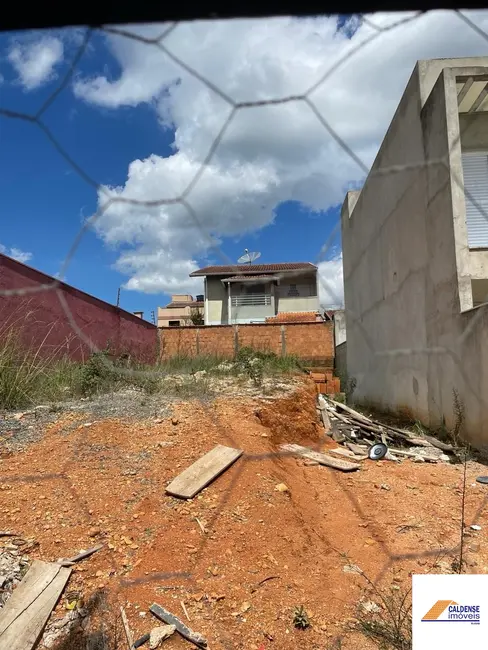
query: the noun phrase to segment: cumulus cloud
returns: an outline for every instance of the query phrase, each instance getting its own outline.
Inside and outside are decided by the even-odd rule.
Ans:
[[[327,261],[323,261],[318,264],[319,284],[319,302],[321,307],[325,309],[336,309],[344,307],[344,297],[343,274],[342,254],[340,254]]]
[[[0,252],[20,262],[25,263],[29,261],[32,257],[32,253],[23,251],[16,247],[12,247],[10,248],[0,244]]]
[[[62,40],[52,36],[46,36],[33,42],[17,43],[11,47],[7,57],[16,72],[18,76],[18,82],[28,91],[36,89],[45,84],[56,76],[55,68],[63,59],[63,55],[64,49]]]
[[[147,292],[170,291],[178,287],[189,289],[192,285],[188,275],[207,254],[218,262],[229,261],[214,254],[225,237],[239,237],[274,222],[276,206],[287,200],[299,201],[307,210],[322,212],[342,202],[345,191],[363,180],[365,172],[334,139],[308,104],[298,100],[271,105],[238,109],[201,177],[185,198],[189,207],[156,202],[180,196],[195,177],[232,109],[226,98],[236,102],[255,102],[305,93],[328,70],[339,67],[309,96],[320,113],[368,168],[372,162],[417,59],[480,55],[487,44],[452,12],[440,11],[426,14],[369,40],[380,29],[406,18],[409,14],[375,14],[367,21],[351,20],[348,28],[338,31],[335,17],[198,22],[178,25],[164,41],[169,50],[220,90],[220,94],[189,73],[156,47],[109,34],[106,44],[122,70],[116,80],[101,72],[93,77],[79,77],[73,87],[76,96],[89,104],[111,109],[146,104],[153,106],[162,128],[174,129],[174,153],[166,159],[156,155],[131,163],[124,185],[101,189],[98,202],[103,205],[107,194],[125,201],[111,204],[95,223],[98,235],[108,244],[122,249],[117,266],[130,276],[127,287]],[[164,24],[126,28],[149,38],[163,33]],[[467,12],[482,29],[488,29],[488,11]],[[317,252],[331,227],[317,219]],[[335,279],[339,277],[339,261],[331,260],[326,267]],[[127,200],[147,201],[145,206],[136,206]]]

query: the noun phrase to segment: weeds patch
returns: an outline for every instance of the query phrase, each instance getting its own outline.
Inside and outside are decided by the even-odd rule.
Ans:
[[[403,589],[397,584],[381,587],[371,580],[364,572],[359,572],[367,584],[363,596],[357,607],[355,629],[374,643],[379,650],[410,650],[412,646],[412,614],[411,589]]]
[[[177,356],[153,366],[129,363],[125,355],[118,357],[109,348],[92,354],[85,363],[77,363],[60,357],[61,348],[47,355],[42,345],[33,351],[22,345],[13,328],[0,333],[0,409],[9,410],[27,407],[46,402],[56,408],[56,404],[76,397],[92,397],[130,387],[138,388],[148,394],[162,393],[184,399],[195,398],[207,398],[213,396],[211,377],[226,374],[233,375],[237,378],[250,378],[256,386],[262,386],[264,377],[295,373],[301,370],[298,359],[293,356],[281,357],[271,352],[258,351],[248,347],[241,348],[235,359],[230,360],[218,355]],[[176,375],[180,376],[180,381],[169,381]]]
[[[54,402],[72,395],[72,387],[77,384],[79,376],[79,366],[69,361],[57,358],[59,350],[55,349],[47,356],[42,355],[42,345],[34,350],[27,349],[21,343],[12,327],[0,333],[0,409],[15,409],[41,401],[47,401]]]

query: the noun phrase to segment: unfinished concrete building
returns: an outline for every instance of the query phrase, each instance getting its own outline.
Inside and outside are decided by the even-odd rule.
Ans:
[[[347,338],[347,373],[354,386],[353,400],[396,412],[403,410],[430,427],[461,428],[461,433],[478,447],[488,446],[488,57],[420,61],[416,65],[362,190],[348,193],[342,208],[342,232]]]

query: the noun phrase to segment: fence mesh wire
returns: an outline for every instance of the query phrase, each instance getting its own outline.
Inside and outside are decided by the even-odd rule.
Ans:
[[[317,95],[335,75],[340,75],[344,63],[360,58],[367,47],[409,24],[418,24],[420,29],[425,16],[422,11],[396,17],[364,16],[359,21],[370,28],[358,39],[353,39],[343,56],[317,71],[316,80],[302,93],[237,101],[232,94],[189,64],[172,50],[169,37],[178,33],[179,24],[162,25],[157,35],[149,37],[136,28],[108,26],[99,29],[87,28],[68,71],[36,113],[28,114],[0,107],[0,115],[9,120],[22,120],[40,130],[52,145],[79,176],[98,195],[98,210],[84,222],[65,257],[58,280],[33,288],[1,289],[2,296],[22,295],[27,297],[37,291],[57,292],[65,313],[76,335],[94,352],[100,352],[78,325],[59,286],[84,237],[104,215],[118,205],[130,205],[140,210],[159,208],[163,206],[178,206],[185,211],[188,228],[198,228],[205,246],[224,264],[234,265],[217,243],[213,233],[199,216],[199,209],[190,202],[218,150],[224,143],[230,127],[239,114],[252,109],[300,104],[308,110],[323,128],[325,132],[357,167],[364,177],[368,175],[370,166],[348,143],[336,128],[332,119],[318,104]],[[96,179],[76,161],[76,155],[66,149],[49,126],[46,117],[61,94],[76,78],[79,64],[96,33],[138,42],[149,49],[157,49],[185,74],[193,77],[228,107],[227,117],[216,129],[216,133],[198,169],[184,188],[170,195],[157,199],[145,200],[121,196]],[[92,520],[90,503],[85,501],[73,479],[73,472],[86,449],[86,441],[82,432],[59,472],[47,474],[28,473],[11,477],[6,473],[0,482],[8,484],[20,481],[34,484],[39,491],[46,491],[45,481],[53,491],[61,487],[78,505],[78,514],[89,524]],[[146,575],[135,578],[120,577],[116,595],[124,602],[124,589],[134,584],[149,583],[165,586],[184,584],[188,592],[199,592],[200,586],[195,582],[192,572],[193,562],[205,557],[210,537],[202,534],[190,563],[184,552],[175,561],[174,571],[148,571]],[[417,552],[398,553],[394,545],[381,540],[381,525],[377,524],[378,552],[384,559],[375,580],[380,582],[391,567],[410,559],[429,558],[441,554],[454,555],[460,552],[459,535],[440,544],[438,548],[424,548],[420,543]],[[212,519],[206,522],[206,527],[217,534],[225,508],[248,463],[257,466],[265,458],[287,456],[278,452],[267,454],[245,454],[233,469],[230,485],[217,503]],[[377,354],[364,330],[364,346],[371,346],[372,355],[413,355],[417,352],[451,357],[459,372],[480,403],[486,402],[478,387],[473,384],[460,356],[459,347],[439,347],[428,349],[390,349]],[[331,479],[344,494],[362,522],[371,525],[371,513],[366,511],[354,487],[343,476],[331,472]],[[459,28],[472,30],[474,37],[488,40],[488,35],[471,14],[459,11],[451,13],[459,23]],[[448,158],[439,160],[419,160],[418,165],[382,167],[379,173],[389,175],[407,174],[418,167],[427,165],[449,167]],[[330,256],[332,246],[341,226],[339,218],[329,233],[314,263],[319,264]],[[227,424],[219,421],[220,415],[209,405],[202,405],[203,412],[224,430],[227,442],[239,448],[239,439],[233,440]],[[337,307],[343,302],[325,274],[319,274],[319,281]],[[480,310],[470,321],[459,343],[466,339],[484,313]],[[477,523],[486,507],[486,498],[480,497],[471,523]],[[230,632],[220,637],[221,647],[237,647]],[[348,321],[362,327],[358,315],[350,311],[346,302],[345,308]],[[347,640],[347,633],[340,632],[333,647],[340,648],[340,643]],[[451,180],[464,191],[463,179],[456,176]],[[112,571],[117,574],[120,568],[112,555]],[[464,525],[464,512],[452,510]],[[344,549],[335,548],[338,563]],[[366,368],[362,381],[367,381],[368,373],[373,368]],[[180,187],[180,179],[175,178],[174,187]],[[476,205],[476,200],[468,194],[468,198]],[[138,218],[134,211],[131,218]]]

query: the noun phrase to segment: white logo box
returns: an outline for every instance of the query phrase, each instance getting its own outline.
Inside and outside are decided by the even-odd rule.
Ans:
[[[444,650],[459,650],[459,648],[488,648],[488,574],[472,575],[473,574],[438,575],[422,574],[412,576],[412,617],[413,639],[412,650],[433,650],[437,648]]]

